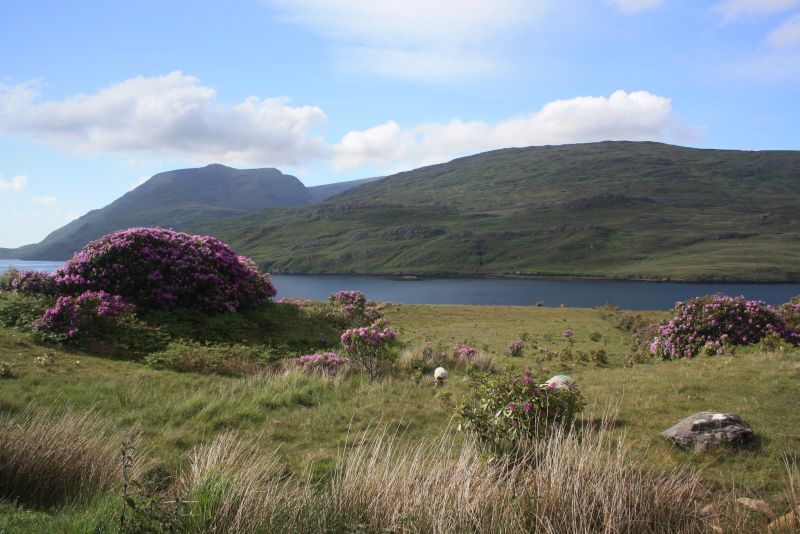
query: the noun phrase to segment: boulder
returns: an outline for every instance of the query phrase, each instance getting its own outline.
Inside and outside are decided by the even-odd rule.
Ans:
[[[661,433],[661,436],[679,446],[697,453],[701,453],[718,446],[725,446],[736,447],[750,440],[753,435],[752,427],[736,414],[730,413],[698,412],[688,417]]]

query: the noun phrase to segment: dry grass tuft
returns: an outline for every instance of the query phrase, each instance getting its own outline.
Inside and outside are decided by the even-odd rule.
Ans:
[[[121,477],[117,447],[105,438],[107,426],[94,411],[89,411],[79,414],[68,412],[57,413],[29,406],[16,417],[5,417],[0,420],[0,497],[32,506],[47,506],[74,501],[82,497],[96,494],[107,489]]]
[[[387,529],[398,532],[541,532],[545,533],[706,532],[710,527],[710,519],[699,504],[707,501],[708,495],[697,474],[681,471],[660,473],[646,467],[632,455],[624,441],[611,439],[606,420],[598,430],[585,429],[581,432],[559,432],[537,445],[520,461],[505,459],[488,462],[473,444],[456,445],[450,436],[435,443],[402,448],[393,436],[375,434],[368,445],[348,451],[342,459],[343,467],[334,479],[331,492],[337,508],[352,520],[376,530]]]

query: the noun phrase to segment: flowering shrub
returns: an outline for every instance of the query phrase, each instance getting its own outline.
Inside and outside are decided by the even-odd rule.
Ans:
[[[486,372],[499,373],[499,366],[489,355],[476,352],[471,356],[465,357],[459,357],[455,351],[449,350],[441,343],[434,344],[431,340],[418,344],[412,345],[404,349],[399,359],[400,367],[411,372],[419,378],[434,371],[438,367],[443,367],[449,371],[467,369],[474,369]]]
[[[146,308],[169,309],[180,307],[198,309],[208,313],[231,312],[244,308],[256,307],[275,295],[276,291],[267,275],[260,272],[251,260],[235,254],[231,248],[213,237],[192,235],[161,228],[133,228],[112,233],[90,243],[53,275],[62,295],[89,290],[101,290],[122,296],[130,302]]]
[[[712,354],[722,354],[727,346],[753,344],[772,331],[788,342],[800,343],[800,335],[788,326],[776,309],[761,301],[746,300],[744,296],[734,297],[717,295],[695,298],[685,302],[678,302],[673,310],[673,318],[657,326],[655,333],[650,342],[649,349],[651,353],[664,359],[674,359],[682,357],[693,357],[701,353]]]
[[[525,344],[523,340],[513,340],[508,346],[506,351],[509,356],[518,357],[522,355],[524,351]]]
[[[56,284],[54,279],[50,274],[38,271],[24,270],[19,270],[12,268],[0,276],[0,290],[11,291],[16,293],[39,294],[54,294],[56,290]]]
[[[554,427],[571,424],[585,402],[578,389],[574,384],[555,383],[547,384],[537,379],[529,368],[520,374],[491,375],[477,374],[471,377],[471,397],[457,408],[462,421],[459,428],[471,433],[478,441],[497,454],[511,452],[531,441],[546,436]]]
[[[15,376],[13,370],[13,365],[4,361],[0,361],[0,378],[12,378]]]
[[[477,356],[479,352],[477,348],[469,346],[465,344],[460,344],[456,346],[454,352],[454,356],[458,359],[465,360]]]
[[[385,373],[394,361],[394,354],[392,350],[392,346],[396,339],[396,333],[390,328],[382,328],[377,324],[373,324],[368,327],[361,327],[349,329],[342,333],[341,340],[344,349],[353,363],[363,368],[371,378],[375,378]]]
[[[325,352],[306,355],[301,356],[296,359],[296,363],[305,370],[310,371],[321,372],[332,375],[336,375],[339,370],[349,363],[349,359],[340,357],[334,352]]]
[[[384,318],[384,313],[378,309],[373,301],[368,301],[362,292],[355,290],[341,290],[330,296],[331,303],[340,306],[339,310],[346,324],[358,326],[370,325]]]
[[[118,295],[112,295],[102,291],[85,291],[76,297],[68,296],[58,297],[54,306],[45,310],[43,314],[34,324],[34,330],[66,335],[67,339],[74,337],[90,325],[95,326],[106,319],[120,316],[130,311],[131,307]]]
[[[568,328],[561,334],[564,338],[569,344],[573,344],[574,342],[575,333],[572,329]]]
[[[795,297],[789,302],[779,307],[778,311],[787,328],[795,332],[800,332],[800,297]]]

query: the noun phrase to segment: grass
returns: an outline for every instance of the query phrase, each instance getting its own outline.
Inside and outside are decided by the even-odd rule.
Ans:
[[[462,371],[453,368],[444,388],[437,388],[426,374],[419,383],[404,375],[372,383],[359,375],[307,375],[296,369],[272,370],[241,378],[153,369],[137,360],[106,357],[97,347],[61,347],[44,344],[22,330],[0,326],[0,360],[13,365],[13,378],[0,378],[0,420],[6,429],[14,427],[14,421],[51,422],[57,428],[80,427],[67,418],[60,427],[53,413],[92,414],[86,421],[93,431],[82,432],[100,451],[117,450],[122,442],[136,436],[140,454],[173,480],[172,487],[210,502],[229,494],[232,482],[187,474],[188,466],[215,447],[234,454],[232,476],[243,476],[241,465],[264,466],[250,483],[269,485],[269,495],[286,495],[284,525],[299,524],[297,517],[311,517],[311,508],[298,507],[305,498],[321,499],[318,486],[342,491],[324,505],[326,522],[364,524],[366,533],[390,526],[401,532],[413,523],[444,532],[473,520],[482,508],[457,490],[469,472],[476,489],[486,483],[462,435],[450,436],[446,454],[436,437],[452,426],[452,404],[466,394]],[[629,366],[627,354],[632,330],[639,321],[663,318],[662,312],[633,313],[609,307],[597,309],[391,305],[384,310],[411,354],[427,341],[451,348],[464,341],[479,348],[495,367],[519,370],[529,366],[545,376],[566,372],[575,378],[591,407],[580,422],[588,429],[602,426],[595,448],[579,452],[568,438],[553,452],[550,475],[526,473],[518,480],[525,495],[538,495],[539,515],[553,522],[535,524],[540,531],[558,531],[566,525],[553,519],[558,503],[575,502],[568,518],[587,532],[601,514],[631,511],[609,481],[642,484],[642,518],[671,512],[645,504],[658,486],[681,502],[685,495],[716,507],[715,516],[733,514],[735,521],[764,521],[754,513],[727,510],[734,496],[764,497],[778,514],[785,512],[796,493],[787,477],[787,461],[796,487],[800,416],[793,407],[800,405],[800,350],[764,353],[754,346],[731,355]],[[120,502],[103,490],[79,491],[46,506],[38,497],[7,499],[0,507],[0,531],[85,531],[82,526],[110,521]],[[675,450],[657,434],[688,414],[703,410],[735,411],[752,424],[759,439],[741,452],[722,450],[699,456]],[[225,319],[232,330],[216,323],[177,314],[163,321],[165,332],[193,332],[192,323],[212,339],[259,345],[267,339],[262,331],[240,340],[242,321],[272,325],[275,331],[292,332],[298,344],[314,343],[320,327],[328,325],[320,316],[305,316],[291,306],[278,306],[272,315]],[[569,476],[587,476],[599,493],[582,495],[578,486],[559,486],[554,473],[572,473],[591,458],[613,471],[590,471]],[[678,507],[684,531],[693,531],[695,522],[712,520],[695,509]],[[509,497],[497,494],[493,512],[518,515]],[[525,350],[519,358],[504,354],[509,341],[525,338]],[[600,347],[609,355],[607,364],[578,358]],[[612,405],[616,417],[602,425],[590,416]],[[588,454],[574,465],[557,464],[557,454]],[[463,503],[464,517],[455,511],[438,525],[432,519],[437,510],[457,510]],[[399,429],[397,438],[376,438],[375,428]],[[484,526],[472,531],[498,531],[489,512]],[[574,514],[602,504],[602,510],[588,518]],[[252,525],[234,514],[224,525]],[[238,508],[260,508],[240,495]],[[562,334],[568,328],[576,333],[571,346]],[[373,511],[364,504],[377,500],[383,504]],[[79,442],[65,436],[57,442]]]

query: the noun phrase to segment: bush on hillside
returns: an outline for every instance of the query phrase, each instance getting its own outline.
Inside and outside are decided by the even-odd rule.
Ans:
[[[227,376],[240,376],[253,373],[263,369],[272,358],[267,347],[238,344],[201,343],[194,341],[172,341],[164,350],[150,354],[145,357],[145,363],[157,369],[167,369],[180,372],[194,372],[208,374],[217,374]]]
[[[127,304],[119,295],[112,295],[102,291],[86,291],[75,297],[69,296],[60,296],[53,307],[46,309],[42,315],[34,324],[34,330],[58,334],[71,338],[88,329],[96,330],[114,319],[132,311],[132,307]]]
[[[349,360],[340,356],[334,352],[325,352],[303,355],[294,360],[299,367],[308,372],[325,374],[334,376],[349,364]]]
[[[214,237],[193,235],[160,228],[133,228],[112,233],[90,243],[53,275],[61,294],[76,294],[88,290],[101,290],[120,296],[140,307],[157,309],[194,308],[209,313],[232,312],[242,309],[257,307],[275,295],[276,291],[267,274],[261,273],[251,260],[235,254],[231,248]]]
[[[748,300],[744,296],[734,297],[715,295],[695,298],[685,302],[678,302],[673,310],[673,317],[668,321],[657,326],[649,347],[651,353],[664,359],[674,359],[684,357],[693,357],[703,353],[710,354],[722,354],[728,346],[753,344],[758,342],[769,333],[775,333],[788,342],[800,343],[800,335],[787,325],[780,312],[762,301]]]
[[[382,328],[377,323],[366,327],[361,327],[349,329],[342,333],[341,338],[342,345],[351,362],[366,371],[370,378],[374,379],[386,373],[394,365],[395,355],[392,346],[396,340],[396,333],[390,328]]]
[[[384,313],[378,309],[374,301],[368,301],[362,292],[355,290],[341,290],[330,296],[330,303],[339,307],[339,313],[341,314],[344,324],[355,326],[367,326],[384,319]]]
[[[40,294],[51,295],[56,293],[56,285],[55,280],[50,274],[38,271],[24,270],[19,270],[13,267],[0,276],[0,290],[8,291],[16,293],[33,294]]]
[[[520,374],[507,374],[501,375],[475,374],[471,376],[471,397],[459,406],[458,411],[461,418],[460,428],[468,432],[491,451],[498,454],[514,452],[532,441],[546,437],[555,428],[569,426],[586,403],[574,383],[560,387],[557,383],[548,384],[537,379],[529,368]]]

